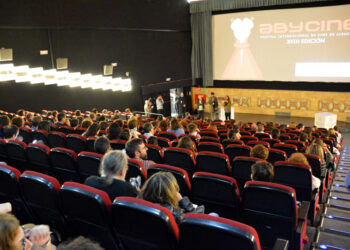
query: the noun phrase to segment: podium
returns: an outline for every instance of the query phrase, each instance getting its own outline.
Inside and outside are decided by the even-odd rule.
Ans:
[[[327,129],[332,128],[336,125],[337,121],[337,115],[332,113],[326,112],[322,112],[320,113],[316,113],[315,116],[315,120],[314,125],[318,127],[319,128],[325,128]]]

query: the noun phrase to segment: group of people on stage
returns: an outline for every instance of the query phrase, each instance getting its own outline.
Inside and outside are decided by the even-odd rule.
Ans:
[[[212,120],[218,119],[218,115],[219,107],[218,98],[216,97],[214,92],[211,92],[211,94],[208,101],[209,105],[209,112]],[[204,119],[205,100],[204,100],[202,95],[198,95],[197,104],[197,110],[199,118],[200,119]],[[230,120],[231,118],[231,101],[229,97],[230,96],[226,96],[224,103],[223,103],[225,115],[225,120]]]
[[[152,102],[151,98],[145,100],[144,109],[145,115],[149,115],[151,113],[156,113],[164,115],[164,100],[162,96],[160,95],[158,95],[155,102],[155,106],[154,105]],[[154,110],[154,106],[155,108],[156,106],[156,110]]]

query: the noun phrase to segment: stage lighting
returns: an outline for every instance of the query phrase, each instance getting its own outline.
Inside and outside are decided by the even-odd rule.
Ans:
[[[0,61],[12,61],[13,59],[13,51],[14,50],[10,49],[1,48],[0,51]]]
[[[29,74],[29,66],[27,65],[23,65],[25,66],[15,66],[12,71],[13,71],[15,81],[18,82],[28,82],[32,79],[31,78]]]
[[[44,83],[45,79],[43,71],[43,67],[40,67],[36,68],[30,68],[29,72],[30,78],[30,83],[33,84]]]
[[[0,82],[3,81],[9,81],[14,80],[14,76],[12,70],[14,66],[13,64],[0,64]]]
[[[57,71],[56,69],[52,69],[50,70],[46,70],[43,72],[44,76],[44,84],[47,85],[55,84],[56,83]]]

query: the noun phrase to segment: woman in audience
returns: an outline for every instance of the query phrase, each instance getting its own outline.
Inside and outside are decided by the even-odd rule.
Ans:
[[[150,177],[146,182],[142,188],[140,193],[138,197],[147,201],[152,202],[167,208],[172,212],[177,223],[179,224],[183,218],[185,214],[189,212],[196,213],[204,213],[204,206],[194,206],[187,197],[182,197],[179,191],[179,187],[175,178],[172,173],[166,172],[158,172]]]
[[[228,131],[227,135],[228,139],[231,139],[240,140],[241,136],[240,131],[238,126],[233,126],[233,128]]]
[[[38,125],[38,130],[43,130],[49,132],[51,131],[51,126],[49,122],[47,121],[41,121]]]
[[[316,139],[312,144],[307,147],[306,152],[308,154],[319,156],[321,160],[321,166],[322,168],[326,168],[328,164],[334,163],[333,162],[333,156],[331,152],[329,151],[327,146],[322,140],[318,139]]]
[[[251,166],[251,179],[255,181],[261,181],[268,182],[272,182],[274,178],[274,169],[272,164],[268,162],[259,161],[257,162]]]
[[[306,133],[301,133],[299,136],[299,141],[304,142],[306,147],[309,146],[310,143],[308,139],[308,134]]]
[[[159,125],[160,131],[167,131],[167,130],[169,126],[168,127],[168,122],[165,120],[161,120]]]
[[[119,139],[119,138],[121,131],[120,127],[119,127],[118,123],[114,122],[109,126],[108,131],[108,139],[111,140]]]
[[[15,116],[17,117],[13,117],[11,121],[11,124],[15,125],[19,128],[22,128],[24,125],[24,119],[20,116]]]
[[[79,124],[79,122],[77,118],[74,118],[70,119],[70,124],[72,128],[77,128]]]
[[[177,119],[173,118],[175,119],[172,119],[170,124],[171,128],[166,131],[171,132],[172,132],[176,134],[177,138],[178,137],[182,134],[185,134],[184,130],[179,123]]]
[[[194,142],[192,140],[189,136],[184,136],[179,139],[177,147],[179,148],[183,148],[191,150],[193,152],[194,156],[197,156],[197,154]]]
[[[128,169],[128,164],[127,159],[125,154],[118,150],[113,150],[105,154],[101,162],[100,167],[100,171],[101,177],[95,176],[91,176],[85,180],[85,184],[92,187],[105,191],[109,196],[112,201],[113,201],[115,197],[121,196],[125,196],[136,197],[138,193],[137,189],[128,182],[124,180]]]
[[[254,146],[250,152],[250,157],[253,157],[258,158],[263,160],[267,160],[269,153],[268,149],[263,145],[262,144],[258,144]]]
[[[307,165],[309,165],[309,162],[308,162],[306,157],[301,153],[293,153],[288,160],[288,162],[292,162],[299,163]],[[319,188],[321,183],[320,181],[321,180],[316,177],[312,175],[312,190],[317,189]]]
[[[50,231],[48,226],[44,225],[39,225],[32,228],[24,231],[20,225],[18,219],[14,215],[10,214],[0,214],[0,249],[5,250],[17,250],[21,249],[28,250],[48,250],[52,248],[50,237]]]
[[[100,127],[98,123],[94,123],[87,129],[88,130],[81,135],[85,136],[86,138],[90,137],[97,136],[100,130]]]
[[[194,136],[198,139],[200,139],[200,136],[198,126],[196,123],[193,122],[188,125],[188,129],[189,135]]]
[[[213,131],[218,132],[217,126],[216,126],[214,122],[210,122],[207,128],[208,129],[215,130]]]
[[[81,126],[82,128],[86,128],[86,129],[90,127],[92,124],[93,123],[91,119],[87,118],[83,120]]]
[[[273,130],[272,128],[271,135],[272,139],[279,139],[280,135],[280,130],[276,128],[274,128]]]

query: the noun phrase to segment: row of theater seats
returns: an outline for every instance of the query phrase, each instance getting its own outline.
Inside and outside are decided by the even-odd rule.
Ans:
[[[246,224],[228,219],[199,214],[187,214],[179,227],[176,223],[170,210],[152,203],[129,197],[118,197],[112,202],[106,193],[82,184],[71,182],[66,182],[61,186],[57,179],[34,171],[26,171],[21,174],[17,169],[4,165],[0,165],[0,202],[9,201],[13,204],[15,215],[31,222],[47,224],[61,233],[63,238],[83,235],[98,241],[107,249],[116,249],[120,243],[128,249],[231,249],[232,243],[238,249],[251,249],[272,248],[278,238],[289,240],[290,249],[302,249],[306,242],[307,212],[309,204],[305,201],[298,209],[295,190],[281,184],[250,181],[246,183],[243,198],[236,197],[242,205],[240,221]],[[203,185],[194,188],[199,189],[203,188],[214,196],[214,192],[210,182],[217,180],[215,185],[225,185],[229,182],[235,183],[234,179],[207,173],[195,173],[193,185]],[[212,203],[221,208],[220,203]],[[279,249],[286,249],[285,245]],[[210,206],[205,204],[209,211]]]

